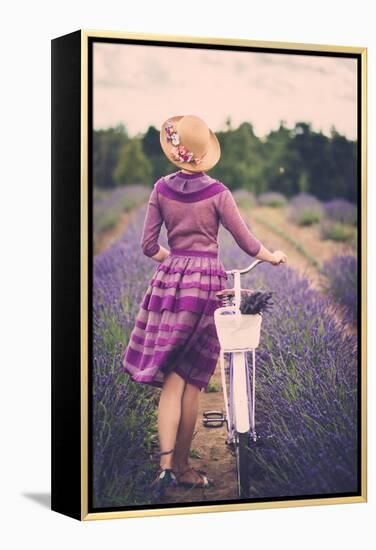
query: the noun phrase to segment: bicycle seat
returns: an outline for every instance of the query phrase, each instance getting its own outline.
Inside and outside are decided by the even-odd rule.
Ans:
[[[234,296],[235,294],[235,290],[234,288],[228,289],[227,288],[216,292],[216,296],[218,297],[227,296]],[[254,291],[250,289],[241,289],[241,293],[248,294],[252,294]]]

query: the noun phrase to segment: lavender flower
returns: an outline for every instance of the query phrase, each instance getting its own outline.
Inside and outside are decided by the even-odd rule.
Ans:
[[[268,292],[256,290],[251,294],[243,296],[241,302],[240,306],[240,310],[242,314],[248,314],[252,315],[256,314],[261,313],[268,310],[272,307],[273,303],[271,300],[272,296],[272,292]]]
[[[269,191],[261,194],[258,197],[258,204],[262,206],[279,207],[280,207],[284,206],[287,202],[287,200],[284,195],[278,192]]]
[[[336,221],[328,219],[323,219],[320,223],[319,229],[320,231],[320,235],[322,239],[329,239],[334,241],[343,242],[347,243],[354,248],[358,247],[357,246],[357,231],[356,227]]]
[[[256,204],[256,199],[254,195],[254,194],[247,190],[242,188],[243,189],[237,189],[232,192],[233,195],[235,200],[239,207],[250,208],[250,207],[254,207]]]
[[[312,195],[305,193],[300,193],[289,201],[286,211],[288,218],[299,225],[310,225],[314,223],[319,222],[323,215],[324,211],[320,201]]]
[[[355,256],[349,255],[336,255],[322,265],[322,272],[326,279],[327,290],[333,297],[343,308],[343,312],[345,319],[348,323],[354,324],[357,319],[357,260]]]
[[[95,257],[93,265],[93,382],[92,386],[93,410],[93,494],[95,507],[124,506],[149,502],[148,486],[155,471],[155,463],[150,462],[149,454],[157,447],[156,418],[156,398],[158,393],[151,388],[133,382],[121,368],[122,353],[129,337],[139,305],[156,264],[142,254],[135,243],[139,243],[146,210],[146,205],[140,209],[122,237],[108,249]]]
[[[139,184],[118,187],[111,191],[101,191],[95,190],[94,197],[93,217],[94,235],[95,242],[103,232],[110,229],[116,225],[123,213],[129,211],[136,206],[147,201],[151,189],[145,185]]]
[[[338,222],[345,224],[353,225],[357,225],[357,209],[356,205],[342,198],[337,198],[323,203],[323,206],[326,218]]]

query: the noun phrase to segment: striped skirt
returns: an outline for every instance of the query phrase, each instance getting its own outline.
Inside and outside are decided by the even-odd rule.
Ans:
[[[220,304],[220,300],[216,297],[215,292],[226,288],[227,273],[217,253],[210,252],[175,249],[171,249],[170,254],[163,262],[159,263],[151,279],[137,314],[129,342],[124,351],[122,363],[124,370],[136,381],[162,388],[164,376],[173,370],[188,382],[197,386],[202,390],[206,389],[217,364],[220,347],[214,323],[214,311]]]

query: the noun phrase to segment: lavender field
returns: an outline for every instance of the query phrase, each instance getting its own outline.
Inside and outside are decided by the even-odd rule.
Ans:
[[[274,307],[264,317],[260,345],[257,351],[257,390],[256,421],[262,444],[253,448],[250,457],[253,472],[251,492],[254,498],[348,492],[357,490],[357,338],[344,330],[344,322],[332,313],[341,307],[334,293],[323,294],[311,288],[308,281],[287,265],[277,266],[261,264],[243,280],[242,287],[274,290]],[[94,507],[138,505],[150,502],[147,487],[155,471],[156,464],[149,461],[149,454],[157,449],[156,416],[157,390],[134,383],[121,370],[122,349],[126,344],[143,295],[157,265],[154,261],[142,255],[139,245],[146,207],[141,207],[120,240],[94,258],[93,325],[93,393]],[[226,268],[247,266],[250,258],[239,249],[229,234],[221,226],[220,235],[221,258]],[[160,243],[168,246],[163,226]]]
[[[130,211],[135,207],[147,201],[150,191],[148,186],[140,184],[122,186],[109,190],[94,189],[93,216],[93,227],[94,249],[97,250],[97,246],[100,238],[105,232],[110,230],[118,224],[123,214]]]

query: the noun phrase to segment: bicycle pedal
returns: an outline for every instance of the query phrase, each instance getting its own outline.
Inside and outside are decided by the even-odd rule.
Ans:
[[[214,410],[210,411],[204,411],[203,414],[203,426],[213,428],[222,427],[226,420],[224,413],[221,411],[217,411]]]

